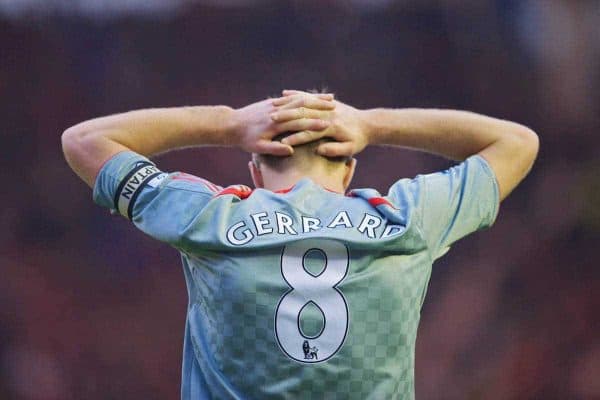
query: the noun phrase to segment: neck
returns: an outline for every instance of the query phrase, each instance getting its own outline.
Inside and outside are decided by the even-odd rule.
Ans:
[[[272,191],[283,190],[291,188],[299,181],[304,178],[309,178],[315,183],[327,189],[340,193],[344,193],[345,189],[342,178],[338,177],[337,174],[325,173],[320,173],[313,171],[306,173],[302,173],[298,171],[289,171],[284,173],[276,171],[263,170],[263,178],[264,188]]]

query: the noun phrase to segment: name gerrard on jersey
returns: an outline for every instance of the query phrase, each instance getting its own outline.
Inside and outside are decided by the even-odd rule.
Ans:
[[[395,236],[404,231],[405,227],[401,225],[383,225],[383,219],[365,212],[358,225],[354,224],[347,211],[340,211],[324,226],[320,218],[309,216],[301,215],[300,220],[296,220],[291,216],[285,213],[276,211],[272,213],[262,212],[249,215],[251,223],[249,224],[242,220],[232,225],[227,229],[226,238],[233,246],[242,246],[261,236],[279,234],[297,235],[301,233],[307,233],[324,229],[353,228],[366,237],[373,239],[377,238],[383,239]]]

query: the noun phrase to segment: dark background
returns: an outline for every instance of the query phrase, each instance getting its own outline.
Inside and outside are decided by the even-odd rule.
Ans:
[[[145,107],[227,103],[235,108],[277,93],[284,88],[329,88],[341,100],[358,107],[444,107],[465,109],[518,121],[531,127],[540,135],[541,151],[532,173],[502,206],[496,226],[455,245],[453,251],[435,265],[417,341],[416,391],[418,399],[600,399],[599,283],[600,211],[600,2],[579,0],[395,1],[140,1],[123,11],[115,3],[78,0],[70,7],[59,1],[4,2],[0,7],[0,176],[2,183],[0,217],[0,399],[173,399],[179,396],[182,342],[187,295],[177,252],[142,235],[122,217],[113,217],[92,203],[90,190],[70,171],[61,154],[60,135],[65,128],[91,117]],[[428,155],[392,149],[369,149],[360,155],[354,187],[372,186],[384,192],[394,180],[447,167],[451,163]],[[237,150],[211,149],[172,153],[158,158],[162,170],[184,170],[224,185],[251,182],[245,166],[248,156]]]

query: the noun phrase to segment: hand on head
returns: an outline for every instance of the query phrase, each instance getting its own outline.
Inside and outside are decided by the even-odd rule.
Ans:
[[[298,95],[290,99],[282,106],[287,106],[287,110],[295,110],[296,117],[291,117],[278,121],[272,118],[272,114],[284,108],[275,105],[275,100],[269,99],[254,103],[242,108],[235,110],[233,123],[235,127],[234,132],[233,142],[247,152],[262,154],[268,154],[280,156],[288,156],[294,153],[292,145],[272,139],[286,132],[302,132],[306,131],[317,132],[326,129],[330,124],[325,118],[325,113],[336,107],[331,94],[311,94],[307,93],[302,96]]]
[[[282,97],[271,100],[276,109],[271,115],[272,120],[281,125],[305,119],[326,121],[327,125],[323,129],[312,130],[308,129],[302,130],[286,129],[295,132],[283,139],[281,143],[293,146],[297,146],[328,137],[334,140],[321,144],[317,149],[318,154],[330,157],[344,156],[348,157],[358,153],[364,149],[368,143],[364,121],[361,117],[361,111],[334,99],[332,94],[315,94],[294,90],[283,90]]]
[[[282,156],[288,156],[293,154],[293,146],[297,146],[325,138],[330,138],[334,141],[320,144],[316,151],[321,155],[330,157],[343,156],[351,156],[363,150],[368,143],[364,130],[364,123],[361,117],[361,111],[335,100],[333,94],[311,93],[294,90],[284,90],[281,97],[258,102],[237,110],[235,123],[238,127],[235,140],[243,150],[254,153]],[[272,139],[286,132],[293,132],[281,141]]]

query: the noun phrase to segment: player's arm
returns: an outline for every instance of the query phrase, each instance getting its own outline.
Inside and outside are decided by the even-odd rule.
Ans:
[[[325,130],[300,132],[285,139],[284,143],[295,145],[325,136],[333,137],[337,141],[323,144],[317,150],[322,154],[328,156],[349,155],[358,153],[368,145],[390,145],[406,147],[436,154],[456,160],[463,160],[472,155],[478,154],[485,158],[495,174],[499,188],[501,200],[505,198],[528,173],[538,152],[538,137],[531,129],[516,123],[465,111],[429,109],[384,109],[358,110],[348,105],[336,101],[336,108],[330,114],[331,126]],[[287,91],[282,98],[275,101],[279,108],[272,118],[280,121],[297,118],[297,112],[290,105],[292,97],[301,96],[301,92]]]
[[[105,162],[119,152],[130,150],[147,157],[163,152],[185,147],[217,145],[222,146],[237,146],[249,152],[264,153],[279,155],[290,155],[293,151],[291,146],[270,139],[282,132],[310,129],[319,131],[327,127],[328,123],[318,119],[306,119],[276,123],[268,115],[276,109],[271,100],[264,100],[236,110],[226,106],[209,106],[145,109],[91,119],[69,128],[62,134],[62,144],[65,157],[70,166],[89,186],[93,186],[98,172]],[[331,95],[324,94],[311,96],[310,107],[321,110],[331,110],[334,106]]]
[[[402,109],[396,110],[377,109],[364,111],[365,133],[369,144],[382,145],[396,145],[425,151],[456,160],[463,160],[472,155],[478,154],[485,158],[495,174],[499,188],[500,200],[504,199],[517,186],[530,170],[537,155],[539,144],[537,135],[530,129],[517,123],[465,111],[428,109]]]

